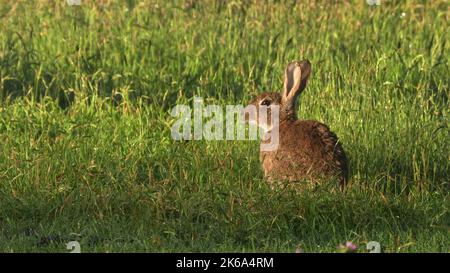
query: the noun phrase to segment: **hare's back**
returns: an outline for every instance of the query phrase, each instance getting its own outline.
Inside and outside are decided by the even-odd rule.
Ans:
[[[336,173],[336,171],[345,177],[346,181],[347,173],[347,159],[345,153],[339,140],[335,133],[330,130],[327,125],[313,120],[298,120],[280,124],[281,142],[281,149],[292,154],[296,154],[298,159],[303,161],[307,161],[316,166],[322,165],[321,169],[326,172]]]
[[[280,130],[283,148],[288,148],[292,151],[300,149],[302,150],[306,149],[310,151],[325,152],[330,147],[334,147],[339,138],[324,124],[313,120],[297,120],[295,121],[290,121],[280,124]]]

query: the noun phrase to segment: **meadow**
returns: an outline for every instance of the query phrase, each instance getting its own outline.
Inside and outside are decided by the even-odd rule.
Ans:
[[[70,6],[64,1],[0,0],[0,252],[67,252],[66,242],[79,240],[82,252],[293,252],[299,247],[306,252],[336,252],[337,245],[350,241],[358,245],[358,252],[365,252],[368,241],[379,241],[383,252],[450,252],[450,210],[449,9],[448,1],[381,1],[381,5],[368,5],[366,1],[207,1],[82,1],[80,6]],[[308,86],[300,98],[298,117],[325,122],[340,137],[350,161],[350,181],[344,193],[327,183],[301,191],[284,188],[271,189],[265,180],[260,166],[257,141],[174,141],[169,130],[176,119],[169,114],[176,104],[191,104],[194,96],[202,97],[208,104],[245,104],[258,93],[282,88],[283,70],[289,61],[310,59],[313,71]]]

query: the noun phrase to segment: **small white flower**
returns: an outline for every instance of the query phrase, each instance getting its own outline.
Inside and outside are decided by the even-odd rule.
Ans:
[[[400,16],[400,18],[404,18],[406,15],[405,11],[404,13],[403,11]]]

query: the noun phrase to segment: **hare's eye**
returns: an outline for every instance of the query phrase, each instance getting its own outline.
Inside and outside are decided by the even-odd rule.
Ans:
[[[271,101],[266,99],[262,100],[260,104],[263,105],[269,106],[271,103]]]

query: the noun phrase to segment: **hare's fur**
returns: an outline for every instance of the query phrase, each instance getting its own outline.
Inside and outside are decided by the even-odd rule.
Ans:
[[[348,172],[347,159],[341,144],[336,136],[326,125],[316,121],[308,120],[298,120],[296,116],[296,100],[298,96],[305,88],[310,74],[311,68],[309,61],[290,63],[286,69],[284,89],[281,94],[275,93],[265,93],[257,97],[251,104],[258,108],[262,101],[266,101],[266,104],[274,105],[278,105],[280,110],[279,121],[279,140],[278,149],[271,151],[260,151],[260,158],[265,176],[270,181],[309,181],[318,182],[324,179],[336,178],[343,187],[348,179]]]

